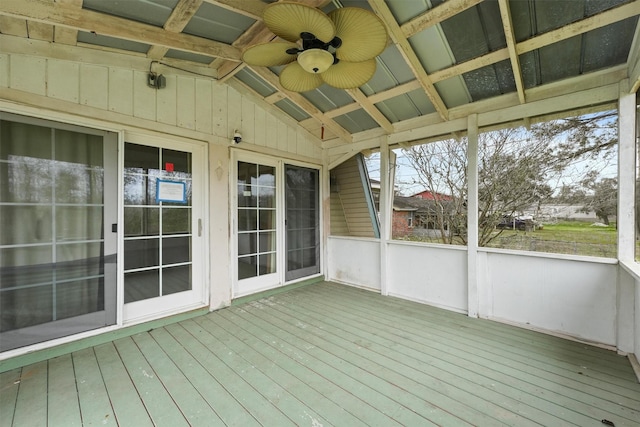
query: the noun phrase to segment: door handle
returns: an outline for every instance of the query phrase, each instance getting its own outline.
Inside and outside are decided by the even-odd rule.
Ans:
[[[198,219],[198,237],[201,237],[202,235],[202,219]]]

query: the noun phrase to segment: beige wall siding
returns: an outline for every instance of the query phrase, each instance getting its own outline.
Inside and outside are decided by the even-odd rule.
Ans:
[[[297,122],[276,108],[272,107],[232,84],[221,84],[210,78],[193,76],[162,71],[166,79],[166,88],[158,90],[147,86],[147,72],[112,66],[81,63],[73,61],[12,53],[0,54],[0,98],[29,105],[47,108],[57,111],[149,129],[155,131],[163,131],[182,136],[224,143],[230,140],[234,130],[239,129],[243,136],[243,144],[249,149],[251,145],[264,147],[266,153],[271,149],[298,155],[321,163],[322,155],[321,141],[300,127]],[[35,102],[33,95],[44,97],[42,103]],[[113,113],[105,115],[102,111]]]
[[[356,158],[355,156],[331,170],[331,174],[335,181],[336,185],[332,185],[331,194],[331,235],[345,235],[359,237],[374,237],[374,231],[362,182]]]

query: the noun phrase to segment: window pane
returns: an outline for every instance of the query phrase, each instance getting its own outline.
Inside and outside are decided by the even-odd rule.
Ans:
[[[125,299],[125,303],[127,303],[142,300],[149,298],[160,296],[159,269],[155,269],[151,270],[138,272],[125,273],[124,279]]]
[[[104,304],[103,278],[96,278],[63,283],[56,286],[56,320],[77,316],[103,310]]]
[[[125,240],[124,245],[125,253],[124,266],[125,270],[156,266],[159,265],[159,239],[154,239],[130,240]]]
[[[126,237],[143,236],[155,236],[159,235],[159,215],[160,209],[155,207],[124,207],[124,233]]]
[[[238,233],[238,255],[245,255],[254,254],[257,252],[256,247],[256,239],[257,233]]]
[[[180,263],[191,261],[191,237],[171,237],[171,238],[162,238],[162,264],[164,265]]]
[[[162,222],[163,234],[187,234],[191,233],[191,208],[162,208]]]
[[[49,206],[12,206],[9,205],[0,207],[0,231],[0,245],[26,244],[52,242],[52,208]],[[12,229],[12,233],[7,231]]]
[[[238,279],[243,279],[257,276],[257,256],[250,256],[246,257],[238,257]]]
[[[167,268],[163,268],[162,273],[163,290],[162,291],[163,295],[166,295],[191,290],[192,286],[191,265],[182,265],[184,266],[179,266]]]
[[[157,169],[160,167],[159,154],[159,149],[155,147],[145,146],[131,143],[127,143],[125,146],[125,155],[124,168],[135,168],[140,173],[148,173],[150,169]]]

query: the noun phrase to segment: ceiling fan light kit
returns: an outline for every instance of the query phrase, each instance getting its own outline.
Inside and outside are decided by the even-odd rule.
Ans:
[[[280,72],[280,84],[287,90],[301,92],[312,90],[324,83],[342,89],[356,88],[364,84],[373,77],[376,67],[375,57],[384,51],[387,45],[388,36],[385,25],[372,11],[354,7],[338,8],[327,15],[319,9],[295,2],[270,3],[266,8],[263,17],[265,25],[276,35],[287,42],[280,41],[255,45],[248,48],[243,52],[242,59],[246,64],[258,66],[273,66],[289,64]]]
[[[309,49],[304,51],[299,54],[297,60],[300,65],[306,72],[316,74],[325,72],[334,62],[334,56],[327,50],[319,49]]]

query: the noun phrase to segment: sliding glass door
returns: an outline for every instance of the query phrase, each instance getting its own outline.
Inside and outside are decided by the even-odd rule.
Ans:
[[[0,352],[113,324],[116,320],[116,232],[111,226],[117,222],[117,138],[115,134],[1,113],[0,115]]]
[[[234,284],[234,297],[240,296],[280,286],[289,281],[320,273],[319,206],[319,174],[317,169],[289,165],[263,157],[244,157],[236,162],[235,226],[236,274],[237,279]]]
[[[320,269],[319,218],[319,175],[318,170],[289,165],[285,165],[286,209],[286,282],[319,273]]]

